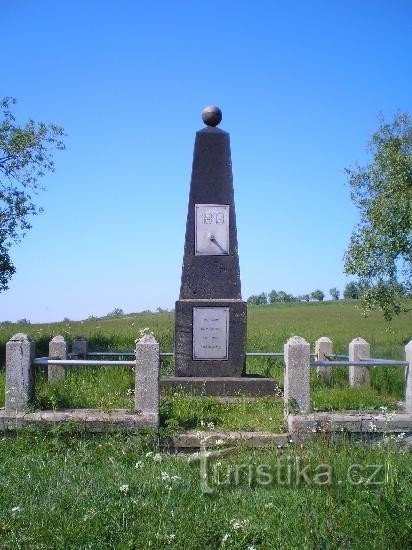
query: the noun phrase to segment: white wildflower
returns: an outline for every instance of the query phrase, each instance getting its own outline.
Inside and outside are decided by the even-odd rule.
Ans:
[[[22,510],[20,506],[16,506],[12,508],[11,511],[13,513],[20,513]]]
[[[139,461],[135,463],[135,467],[136,469],[140,469],[143,468],[143,462],[141,461]]]
[[[163,471],[161,473],[161,477],[162,481],[168,482],[171,483],[181,480],[181,477],[180,477],[176,475],[171,475],[167,472]],[[168,488],[171,489],[171,487]]]
[[[83,521],[86,521],[93,518],[96,514],[97,513],[95,509],[93,508],[91,508],[91,509],[87,511],[83,518]]]
[[[156,453],[153,457],[153,460],[156,462],[160,462],[162,459],[162,457],[160,453]]]
[[[248,525],[249,521],[248,519],[241,520],[237,519],[232,519],[231,521],[230,519],[230,524],[233,529],[236,530],[244,528]]]
[[[127,494],[129,491],[129,485],[125,484],[124,484],[120,486],[119,491],[123,494]]]

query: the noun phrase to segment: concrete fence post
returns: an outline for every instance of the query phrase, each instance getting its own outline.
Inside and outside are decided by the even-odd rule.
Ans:
[[[87,359],[88,349],[88,344],[86,339],[82,337],[76,337],[73,342],[72,347],[72,354],[75,355],[80,359]]]
[[[35,344],[28,335],[21,333],[17,333],[6,343],[6,373],[5,396],[5,411],[8,413],[14,413],[25,412],[30,399],[34,397],[34,367],[32,364],[35,357]]]
[[[405,353],[406,359],[405,359],[408,363],[405,368],[405,379],[406,384],[405,395],[405,411],[408,413],[412,413],[412,339],[405,347]]]
[[[330,359],[327,357],[332,355],[332,341],[327,337],[320,337],[315,343],[315,352],[317,361],[326,361]],[[332,372],[332,367],[325,367],[317,366],[317,373],[327,384],[331,384]]]
[[[310,386],[309,382],[310,346],[302,337],[294,336],[289,339],[284,346],[285,373],[284,380],[284,399],[285,415],[296,413],[300,413],[305,414],[310,412]]]
[[[63,336],[57,335],[50,341],[49,346],[49,359],[59,359],[63,360],[67,359],[67,344]],[[65,379],[65,367],[61,365],[48,365],[48,382],[52,384],[60,381]]]
[[[159,344],[152,335],[145,335],[137,341],[136,346],[135,393],[135,410],[144,413],[159,415],[159,387],[160,383],[159,379],[160,375],[160,348]]]
[[[349,361],[353,361],[356,362],[363,359],[370,359],[370,345],[363,339],[359,337],[352,340],[349,345]],[[370,378],[369,367],[357,366],[349,365],[349,386],[355,386],[370,385]]]

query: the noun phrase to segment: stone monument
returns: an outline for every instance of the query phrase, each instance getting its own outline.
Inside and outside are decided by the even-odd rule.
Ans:
[[[196,133],[187,220],[180,295],[175,307],[175,376],[216,377],[240,376],[244,373],[247,305],[241,298],[241,290],[234,197],[229,134],[217,127],[222,117],[220,109],[208,106],[201,114],[206,127]]]
[[[219,107],[211,106],[203,109],[202,118],[206,127],[196,133],[188,209],[180,294],[175,307],[175,377],[164,382],[168,385],[179,385],[193,390],[201,386],[207,394],[234,393],[242,391],[246,381],[251,393],[274,393],[274,380],[245,376],[245,356],[247,313],[247,304],[242,300],[239,265],[236,220],[229,134],[217,127],[223,117]]]

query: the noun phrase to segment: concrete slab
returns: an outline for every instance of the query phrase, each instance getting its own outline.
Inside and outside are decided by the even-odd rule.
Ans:
[[[131,412],[123,409],[106,412],[94,409],[68,409],[57,411],[39,411],[31,413],[7,413],[4,409],[0,409],[0,431],[16,430],[28,427],[39,427],[51,429],[61,424],[71,424],[80,431],[101,432],[107,432],[120,430],[125,431],[137,431],[141,429],[157,429],[159,424],[159,418],[157,414],[141,413]]]
[[[291,434],[302,433],[300,434],[322,432],[337,432],[382,433],[386,432],[405,433],[412,432],[412,413],[391,413],[381,414],[354,412],[328,413],[330,412],[320,412],[304,415],[290,415],[287,420],[287,426],[288,430]]]
[[[278,391],[278,384],[274,379],[254,376],[234,377],[180,377],[161,377],[160,382],[161,388],[170,388],[190,394],[194,395],[213,396],[237,396],[241,395],[248,396],[270,396],[274,397]]]

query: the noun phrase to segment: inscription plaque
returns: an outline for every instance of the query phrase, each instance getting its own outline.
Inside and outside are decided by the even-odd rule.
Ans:
[[[229,307],[193,307],[193,360],[212,360],[216,359],[223,360],[228,360],[228,340],[229,318]]]
[[[195,255],[229,255],[229,205],[201,204],[195,204]]]

